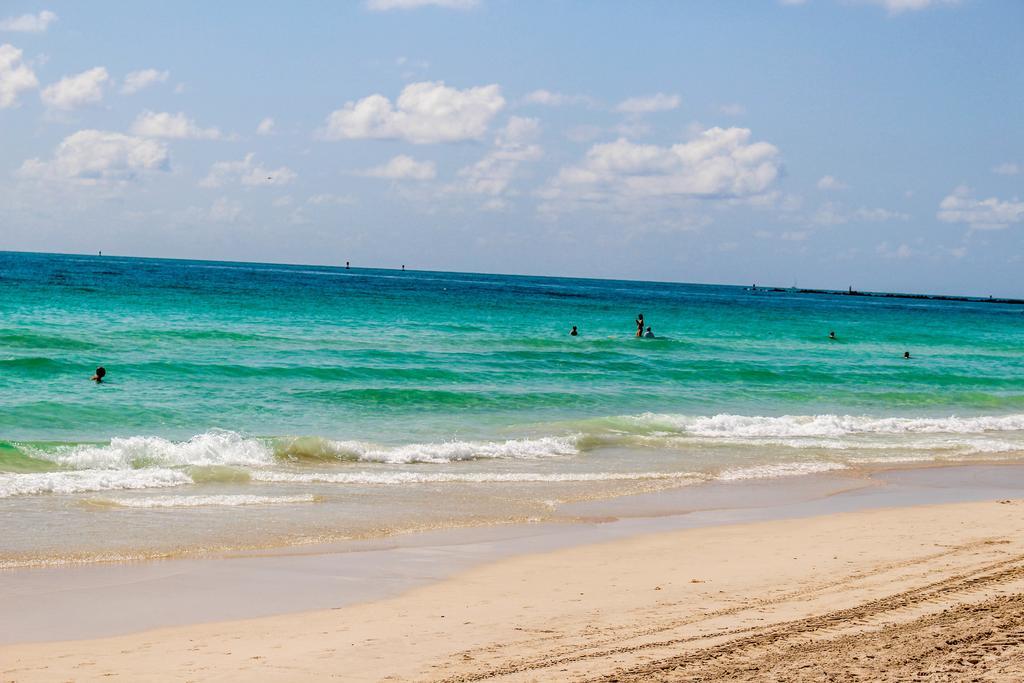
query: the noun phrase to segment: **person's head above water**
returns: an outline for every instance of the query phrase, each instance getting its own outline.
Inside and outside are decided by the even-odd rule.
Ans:
[[[94,375],[91,379],[97,383],[102,382],[106,372],[105,368],[102,366],[97,367]]]
[[[830,331],[829,333],[829,337],[830,339],[834,339],[836,338],[836,334],[834,331]]]
[[[576,336],[578,335],[577,326],[573,325],[571,330],[570,333],[571,336]]]
[[[906,359],[910,359],[911,357],[910,353],[909,351],[905,351],[903,355],[903,358]]]

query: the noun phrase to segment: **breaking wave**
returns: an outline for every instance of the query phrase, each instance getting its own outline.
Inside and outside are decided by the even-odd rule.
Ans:
[[[373,484],[627,481],[649,479],[721,478],[725,480],[787,476],[833,470],[864,464],[986,457],[1013,459],[1024,455],[1024,416],[881,417],[825,414],[813,415],[751,416],[728,414],[705,416],[648,413],[539,426],[534,431],[550,435],[500,440],[456,440],[394,445],[316,437],[257,438],[225,430],[212,430],[179,442],[156,436],[117,437],[104,444],[4,444],[0,459],[0,497],[155,488],[188,485],[240,485],[248,482]],[[438,470],[413,467],[420,464],[449,465],[477,461],[519,461],[591,458],[598,464],[602,449],[616,448],[620,459],[637,450],[653,454],[637,459],[633,468],[616,466],[610,471],[576,472],[553,463],[539,472],[487,471],[488,465],[479,465],[476,472],[460,472],[456,466]],[[660,472],[657,449],[672,451],[676,469],[692,471]],[[814,461],[801,454],[813,449],[822,452]],[[360,471],[346,471],[345,464],[364,463]],[[737,467],[738,454],[750,466]]]
[[[65,494],[115,490],[131,490],[172,487],[192,484],[193,480],[183,472],[160,468],[138,470],[90,470],[16,474],[0,473],[0,498],[51,493]]]

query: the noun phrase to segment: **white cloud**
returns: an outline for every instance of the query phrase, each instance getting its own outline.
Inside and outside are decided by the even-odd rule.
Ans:
[[[965,223],[975,230],[992,229],[1003,229],[1012,224],[1024,222],[1024,202],[1017,200],[1001,200],[994,197],[982,200],[975,198],[970,188],[960,185],[949,195],[941,201],[937,217],[940,221],[951,223]]]
[[[269,169],[259,164],[254,161],[254,153],[249,153],[241,161],[227,161],[214,163],[211,167],[209,174],[199,184],[204,187],[220,187],[224,185],[237,182],[247,186],[279,186],[288,184],[295,180],[297,174],[289,168],[284,166],[274,169]]]
[[[898,220],[902,221],[909,220],[910,216],[904,213],[898,212],[883,208],[875,208],[861,207],[851,210],[846,209],[843,205],[835,202],[826,202],[821,204],[811,219],[812,223],[825,226],[840,225],[852,222],[857,223],[877,223]]]
[[[29,14],[8,18],[0,21],[0,30],[16,32],[36,33],[45,32],[50,24],[58,19],[58,15],[51,11],[45,10],[36,15]]]
[[[839,180],[833,176],[829,175],[825,175],[817,181],[817,187],[822,190],[838,190],[847,189],[848,185],[844,182]]]
[[[146,111],[139,115],[132,126],[132,133],[143,137],[177,139],[194,139],[215,140],[223,137],[221,131],[216,128],[203,128],[197,125],[195,121],[189,118],[182,112],[175,114],[164,112],[159,112]]]
[[[511,185],[523,163],[538,160],[543,156],[543,149],[534,142],[540,131],[538,119],[513,116],[495,138],[493,149],[479,161],[458,171],[459,182],[445,190],[452,192],[462,192],[487,196],[491,198],[484,208],[495,210],[504,208],[505,204],[499,197],[512,194]]]
[[[22,92],[37,88],[39,83],[32,69],[22,61],[22,51],[9,44],[0,45],[0,109],[13,107],[18,105],[18,98]]]
[[[658,93],[649,96],[629,98],[619,103],[616,107],[616,111],[632,114],[641,114],[672,110],[678,108],[681,103],[681,98],[677,95],[670,95],[662,93]]]
[[[458,9],[462,10],[473,9],[479,5],[479,0],[367,0],[366,7],[372,11],[383,11],[416,9],[422,7],[431,6],[452,9]]]
[[[132,94],[137,92],[154,84],[166,82],[169,78],[170,72],[166,70],[162,71],[154,69],[145,69],[128,73],[125,77],[121,92],[125,94]]]
[[[621,138],[615,142],[593,145],[580,164],[563,168],[542,195],[551,202],[559,200],[598,202],[614,199],[639,200],[647,198],[672,197],[713,199],[718,198],[741,198],[765,192],[779,176],[781,169],[780,151],[773,145],[763,142],[749,142],[751,131],[743,128],[716,128],[703,131],[690,141],[666,147],[633,143]]]
[[[169,158],[166,146],[162,142],[105,131],[86,129],[77,132],[65,138],[57,147],[52,160],[44,161],[33,159],[25,161],[17,173],[23,177],[50,180],[67,180],[89,185],[102,183],[131,181],[144,173],[169,170]]]
[[[212,205],[208,213],[208,217],[212,221],[220,223],[233,223],[239,218],[242,212],[242,206],[240,202],[236,200],[232,200],[226,197],[219,197]]]
[[[1006,162],[998,165],[993,168],[991,172],[1002,175],[1017,175],[1022,172],[1022,168],[1019,164],[1012,162]]]
[[[563,93],[551,91],[544,89],[539,89],[529,93],[524,97],[523,102],[529,104],[533,104],[556,107],[579,104],[590,105],[594,104],[593,98],[585,95],[571,95]]]
[[[903,244],[893,247],[887,242],[882,242],[876,246],[876,253],[884,258],[903,260],[910,258],[914,252],[907,244]]]
[[[273,132],[275,123],[273,118],[267,117],[260,121],[257,127],[257,135],[269,135]]]
[[[56,83],[45,88],[41,93],[42,100],[49,108],[64,110],[71,110],[81,106],[100,102],[104,95],[104,87],[111,80],[106,69],[102,67],[95,67],[79,74],[64,77]]]
[[[724,115],[729,116],[740,116],[746,113],[745,107],[736,103],[731,103],[727,104],[724,104],[719,107],[719,111]]]
[[[860,207],[853,212],[852,217],[863,222],[886,222],[895,220],[904,221],[911,219],[908,214],[883,208],[874,208]]]
[[[412,59],[402,56],[395,59],[396,66],[407,68],[405,74],[410,75],[414,72],[428,69],[430,65],[429,61],[418,59]]]
[[[389,98],[379,94],[371,95],[356,102],[349,102],[342,108],[328,115],[323,135],[328,140],[353,139],[401,139],[417,144],[460,141],[480,138],[486,131],[492,119],[506,105],[499,86],[494,84],[460,90],[447,86],[442,82],[420,82],[405,86],[393,107]]]
[[[435,178],[437,174],[434,162],[430,161],[418,161],[408,155],[399,155],[394,157],[385,164],[364,171],[363,175],[378,178],[398,180],[404,179],[411,180],[430,180]]]
[[[959,4],[960,0],[859,0],[864,3],[878,5],[883,7],[891,14],[897,14],[908,11],[915,11],[922,10],[941,5],[953,6]]]
[[[351,195],[339,195],[328,193],[322,193],[311,196],[307,199],[307,203],[318,206],[337,205],[351,205],[356,203],[356,198]]]

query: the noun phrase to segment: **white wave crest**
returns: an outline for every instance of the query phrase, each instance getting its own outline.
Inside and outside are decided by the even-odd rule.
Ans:
[[[313,495],[266,496],[259,495],[226,495],[162,496],[125,498],[99,498],[88,501],[95,504],[131,508],[160,508],[214,506],[240,506],[313,503],[320,501],[318,497]]]
[[[50,460],[63,466],[81,470],[96,469],[127,469],[150,466],[174,467],[179,466],[266,466],[273,463],[273,451],[260,440],[244,437],[232,431],[213,430],[193,437],[186,442],[175,442],[159,437],[138,436],[123,438],[113,438],[108,445],[82,445],[50,451],[34,450],[31,454],[35,457]]]
[[[718,475],[719,479],[726,481],[772,478],[806,475],[838,470],[847,469],[845,464],[831,462],[791,462],[787,463],[768,464],[725,470]]]
[[[699,481],[705,479],[702,475],[690,472],[604,472],[582,473],[503,473],[497,472],[455,473],[405,472],[296,472],[261,471],[253,474],[253,480],[275,483],[321,483],[367,485],[389,485],[439,483],[510,483],[533,482],[586,482],[652,480],[687,480]]]
[[[694,416],[648,413],[627,418],[634,423],[654,429],[659,427],[690,435],[712,438],[826,438],[856,435],[899,434],[977,434],[996,432],[1024,431],[1024,415],[926,418],[879,417],[825,414],[819,415],[749,416],[727,414],[708,416]]]
[[[192,479],[182,472],[160,468],[138,470],[97,470],[14,474],[0,473],[0,498],[17,496],[53,493],[64,494],[113,490],[129,490],[172,487],[193,484]]]
[[[535,459],[578,454],[577,436],[562,437],[544,437],[532,439],[517,439],[502,441],[453,441],[413,444],[390,447],[355,441],[330,441],[326,443],[330,450],[341,455],[350,455],[362,461],[398,464],[415,463],[432,463],[437,464],[480,459]]]

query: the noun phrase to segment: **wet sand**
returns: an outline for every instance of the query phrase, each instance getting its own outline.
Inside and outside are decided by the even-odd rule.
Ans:
[[[817,494],[794,503],[779,502],[766,487],[729,490],[760,506],[668,514],[679,504],[662,494],[613,505],[647,515],[603,523],[556,524],[441,532],[375,546],[205,560],[19,571],[0,574],[0,622],[5,642],[90,638],[78,641],[13,644],[0,647],[2,680],[207,680],[228,679],[293,680],[333,677],[344,680],[809,680],[961,680],[970,672],[984,680],[1019,680],[1024,671],[1024,500],[1024,467],[980,466],[886,472],[858,484],[831,477],[791,484],[818,488]],[[575,514],[596,514],[599,510],[580,506]]]

